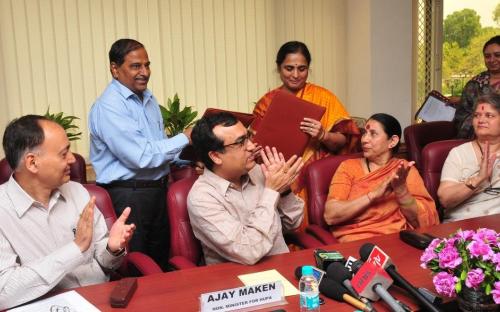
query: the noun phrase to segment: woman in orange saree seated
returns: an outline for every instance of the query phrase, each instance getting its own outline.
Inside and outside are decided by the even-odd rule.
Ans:
[[[356,124],[352,121],[343,105],[333,93],[322,87],[307,82],[309,68],[311,61],[311,56],[307,47],[303,42],[291,41],[282,45],[277,54],[276,62],[282,85],[264,95],[257,103],[253,112],[256,119],[252,125],[258,125],[264,116],[275,95],[282,91],[290,92],[300,98],[326,108],[326,112],[320,121],[305,117],[301,125],[301,130],[312,137],[303,155],[304,166],[298,178],[291,188],[293,192],[300,196],[307,203],[307,195],[305,191],[304,173],[308,165],[314,161],[328,156],[332,153],[346,153],[358,151],[360,132]],[[304,221],[300,229],[304,228],[307,224],[307,214],[305,209]],[[258,131],[254,126],[253,130]]]
[[[413,229],[438,224],[439,220],[434,201],[427,191],[419,174],[413,163],[393,156],[398,150],[401,134],[401,126],[395,118],[386,114],[375,114],[368,119],[361,141],[364,157],[346,160],[340,165],[332,179],[327,201],[325,205],[324,217],[327,224],[331,225],[332,234],[340,242],[345,242],[372,237],[378,235],[398,232],[404,229]]]

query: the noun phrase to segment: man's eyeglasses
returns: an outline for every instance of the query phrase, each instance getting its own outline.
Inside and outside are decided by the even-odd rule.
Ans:
[[[247,134],[238,138],[234,143],[232,143],[224,145],[222,146],[225,148],[232,146],[234,146],[237,148],[242,148],[247,145],[248,141],[252,139],[252,134],[251,132],[247,132]]]

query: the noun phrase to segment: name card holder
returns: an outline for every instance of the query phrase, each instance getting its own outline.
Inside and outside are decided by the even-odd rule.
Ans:
[[[283,284],[279,281],[272,282],[224,290],[203,294],[200,296],[200,311],[203,312],[241,311],[252,311],[258,309],[286,304],[287,302],[284,297]]]

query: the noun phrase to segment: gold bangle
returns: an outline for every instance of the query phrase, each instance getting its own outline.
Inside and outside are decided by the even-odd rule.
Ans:
[[[317,139],[321,142],[323,142],[321,141],[325,138],[326,134],[326,131],[322,128],[320,129],[322,130],[321,137]]]

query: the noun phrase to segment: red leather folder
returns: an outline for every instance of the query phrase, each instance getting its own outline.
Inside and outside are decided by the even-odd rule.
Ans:
[[[263,146],[276,147],[279,152],[283,153],[285,159],[289,159],[293,154],[301,157],[309,141],[310,136],[300,130],[300,123],[305,117],[320,120],[325,112],[325,108],[309,102],[295,96],[287,92],[279,92],[273,99],[266,113],[257,128],[257,132],[252,141]]]

